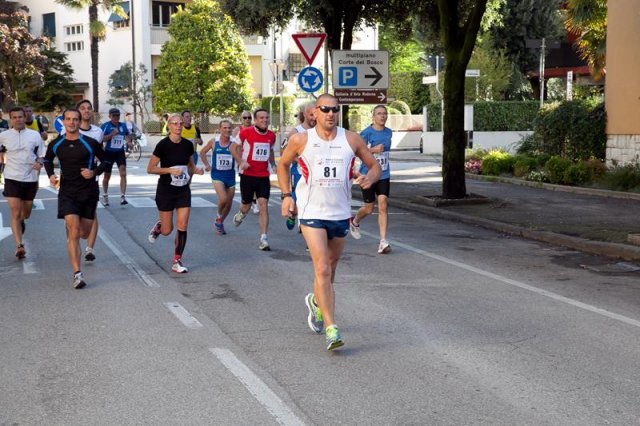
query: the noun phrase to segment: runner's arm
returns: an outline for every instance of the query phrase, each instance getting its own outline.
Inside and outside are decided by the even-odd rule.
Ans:
[[[211,170],[211,166],[208,161],[206,155],[208,151],[212,149],[214,141],[213,137],[201,150],[199,154],[201,160],[205,166],[205,171],[209,171]]]
[[[354,181],[364,189],[368,189],[373,184],[379,180],[381,173],[381,168],[373,155],[367,147],[363,139],[356,133],[348,131],[347,134],[347,138],[356,156],[364,163],[368,170],[367,174],[358,176]]]

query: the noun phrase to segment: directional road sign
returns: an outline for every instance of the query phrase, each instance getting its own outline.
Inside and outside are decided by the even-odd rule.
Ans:
[[[389,53],[385,50],[333,50],[332,55],[333,89],[353,88],[351,89],[387,89],[389,86]]]
[[[338,99],[338,103],[342,105],[345,104],[387,104],[387,93],[386,89],[334,89],[334,96]]]
[[[303,91],[311,93],[315,92],[321,88],[323,84],[323,77],[322,73],[318,68],[312,67],[305,67],[299,72],[297,80],[298,84]]]
[[[292,34],[292,38],[293,38],[296,44],[307,61],[311,66],[315,58],[326,37],[326,33],[317,33],[309,34],[300,33],[296,34]]]
[[[56,131],[56,132],[61,133],[62,130],[64,126],[63,125],[63,115],[56,117],[54,121],[54,127]]]

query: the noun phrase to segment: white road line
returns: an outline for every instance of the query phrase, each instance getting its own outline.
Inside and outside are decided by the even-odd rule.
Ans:
[[[394,240],[389,240],[392,246],[400,247],[415,253],[468,271],[506,284],[526,290],[581,309],[594,313],[640,328],[640,321],[635,319],[566,297],[553,292],[530,285],[487,271],[432,253],[428,252]],[[377,235],[361,230],[362,234],[375,239],[379,239]]]
[[[206,207],[211,208],[216,207],[216,205],[200,197],[192,197],[191,202],[191,207],[193,208],[202,207]]]
[[[157,288],[161,285],[158,283],[145,272],[132,258],[121,249],[117,243],[115,243],[108,233],[101,228],[98,233],[98,235],[101,239],[112,251],[123,264],[147,286]]]
[[[37,274],[38,272],[37,268],[36,267],[35,263],[36,262],[23,260],[23,273],[26,274]]]
[[[179,303],[175,302],[169,302],[164,304],[187,328],[194,329],[202,328],[204,326],[194,317],[183,307]]]
[[[247,389],[267,410],[281,425],[305,425],[284,403],[273,391],[228,349],[224,348],[210,348],[210,350],[219,360]]]
[[[33,210],[44,210],[45,208],[42,200],[40,199],[34,199],[33,202]]]

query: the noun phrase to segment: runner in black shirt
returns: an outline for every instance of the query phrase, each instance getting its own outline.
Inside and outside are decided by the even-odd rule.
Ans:
[[[80,238],[86,239],[90,232],[95,216],[99,194],[98,184],[95,177],[102,173],[108,162],[103,162],[104,152],[101,145],[95,140],[79,133],[80,119],[80,112],[76,109],[67,109],[63,114],[63,122],[66,132],[64,136],[60,136],[49,144],[44,159],[44,165],[52,185],[56,184],[57,178],[54,172],[53,160],[57,156],[59,160],[61,177],[58,199],[58,218],[64,219],[67,232],[67,248],[74,274],[73,287],[79,289],[86,285],[80,267]],[[96,158],[102,162],[96,167]]]

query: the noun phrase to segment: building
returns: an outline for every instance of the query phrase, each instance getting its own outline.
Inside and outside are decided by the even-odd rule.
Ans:
[[[148,79],[152,84],[154,73],[159,64],[162,45],[169,40],[168,28],[172,16],[186,1],[131,0],[119,3],[130,18],[124,19],[111,11],[99,8],[99,19],[108,24],[106,39],[99,44],[99,111],[108,111],[108,81],[111,74],[127,62],[143,63],[149,71]],[[75,91],[73,95],[75,99],[92,98],[89,26],[88,10],[76,10],[61,5],[52,0],[19,0],[20,4],[29,8],[31,30],[35,35],[47,35],[52,39],[57,49],[68,54],[68,60],[74,70]],[[295,76],[306,63],[291,37],[292,33],[300,32],[298,24],[294,21],[285,31],[267,37],[253,36],[244,38],[253,76],[253,87],[256,97],[269,96],[277,92],[270,64],[276,62],[284,65],[285,90],[294,91]],[[369,28],[355,36],[354,49],[373,49],[377,47],[376,29]],[[313,64],[323,69],[323,50]],[[125,105],[125,110],[132,110],[131,106]],[[152,104],[147,108],[152,111]]]

